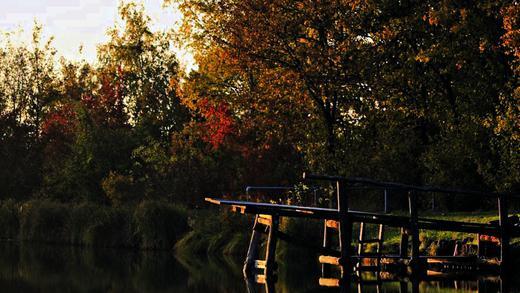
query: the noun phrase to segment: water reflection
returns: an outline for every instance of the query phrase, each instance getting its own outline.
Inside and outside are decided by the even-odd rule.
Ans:
[[[513,277],[508,283],[497,277],[490,277],[463,281],[459,280],[408,280],[404,279],[379,282],[373,279],[361,284],[357,282],[348,282],[340,287],[324,287],[319,285],[320,268],[317,264],[296,262],[280,266],[275,279],[261,285],[252,280],[248,281],[243,279],[241,269],[241,259],[226,259],[185,256],[177,256],[169,252],[139,252],[128,250],[96,249],[87,249],[74,247],[9,243],[0,243],[0,292],[184,292],[252,292],[282,292],[459,292],[506,292],[505,288],[509,286],[509,292],[520,292],[518,281]]]

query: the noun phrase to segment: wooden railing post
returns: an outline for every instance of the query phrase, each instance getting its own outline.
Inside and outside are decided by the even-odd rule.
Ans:
[[[420,244],[419,240],[418,219],[417,195],[414,191],[413,191],[409,191],[408,194],[409,207],[410,221],[410,228],[412,245],[410,265],[412,269],[412,272],[416,273],[419,268],[420,263],[419,262],[419,248]]]
[[[350,252],[352,237],[352,222],[349,215],[348,210],[348,198],[347,191],[344,180],[338,180],[336,183],[337,199],[339,218],[339,235],[341,262],[342,269],[344,278],[350,276],[352,265],[351,257]]]
[[[498,197],[499,222],[500,236],[501,247],[500,252],[501,267],[503,271],[507,271],[510,255],[509,256],[510,242],[510,232],[508,220],[508,205],[507,201],[506,196],[502,195]]]

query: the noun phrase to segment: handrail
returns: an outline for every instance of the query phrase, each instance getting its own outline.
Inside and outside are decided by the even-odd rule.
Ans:
[[[448,188],[443,188],[432,186],[420,186],[391,182],[379,181],[361,177],[349,177],[335,176],[312,174],[303,173],[303,179],[306,180],[341,181],[348,183],[359,184],[363,184],[394,189],[414,190],[424,192],[435,192],[440,193],[459,194],[472,195],[484,197],[491,197],[495,198],[503,196],[520,198],[520,194],[492,192],[483,192],[460,189]]]

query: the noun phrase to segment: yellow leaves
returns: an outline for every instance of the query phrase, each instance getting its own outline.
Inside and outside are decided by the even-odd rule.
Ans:
[[[299,43],[307,45],[311,43],[305,38],[301,37],[299,39],[298,37],[296,41]]]
[[[385,40],[390,40],[396,37],[396,32],[387,26],[385,26],[382,31],[377,34],[378,35],[380,39]]]
[[[366,5],[368,4],[367,1],[363,1],[363,4],[361,0],[350,0],[348,1],[347,1],[346,5],[351,8],[352,11],[357,10],[363,5],[360,4]]]
[[[450,32],[455,33],[456,33],[460,30],[462,26],[460,24],[456,24],[450,27]]]
[[[503,45],[508,48],[510,53],[517,58],[520,58],[520,7],[517,5],[512,5],[507,7],[502,10],[503,20],[503,26],[506,32],[502,37]]]
[[[430,57],[426,55],[426,53],[422,50],[415,56],[415,60],[422,63],[428,63],[430,61]]]
[[[488,46],[488,44],[487,40],[481,40],[479,43],[479,49],[480,53],[483,53],[486,49]]]
[[[459,11],[461,19],[464,21],[466,20],[468,16],[468,12],[467,9],[463,8],[464,9],[460,9],[460,11]]]
[[[309,38],[313,39],[317,39],[318,37],[318,31],[316,29],[312,28],[308,28],[306,32],[306,34]]]

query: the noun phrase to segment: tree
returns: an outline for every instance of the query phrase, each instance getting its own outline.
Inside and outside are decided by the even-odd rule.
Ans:
[[[100,70],[104,76],[119,80],[119,94],[123,96],[123,101],[131,123],[141,129],[145,134],[163,141],[168,141],[172,132],[180,129],[187,116],[185,109],[181,106],[175,90],[180,78],[178,62],[172,49],[172,44],[169,34],[164,32],[152,32],[149,26],[150,18],[146,16],[143,7],[131,2],[122,4],[119,8],[120,17],[124,22],[123,28],[115,27],[109,31],[110,41],[100,46],[98,56],[101,63]]]
[[[52,45],[52,38],[46,41],[41,40],[42,26],[35,24],[30,45],[24,43],[18,44],[14,41],[14,37],[7,34],[0,46],[0,161],[2,161],[2,169],[0,173],[0,194],[14,198],[27,197],[37,191],[41,177],[40,169],[41,163],[41,126],[43,118],[49,110],[49,106],[56,97],[55,85],[56,81],[55,61],[54,57],[55,51]]]

